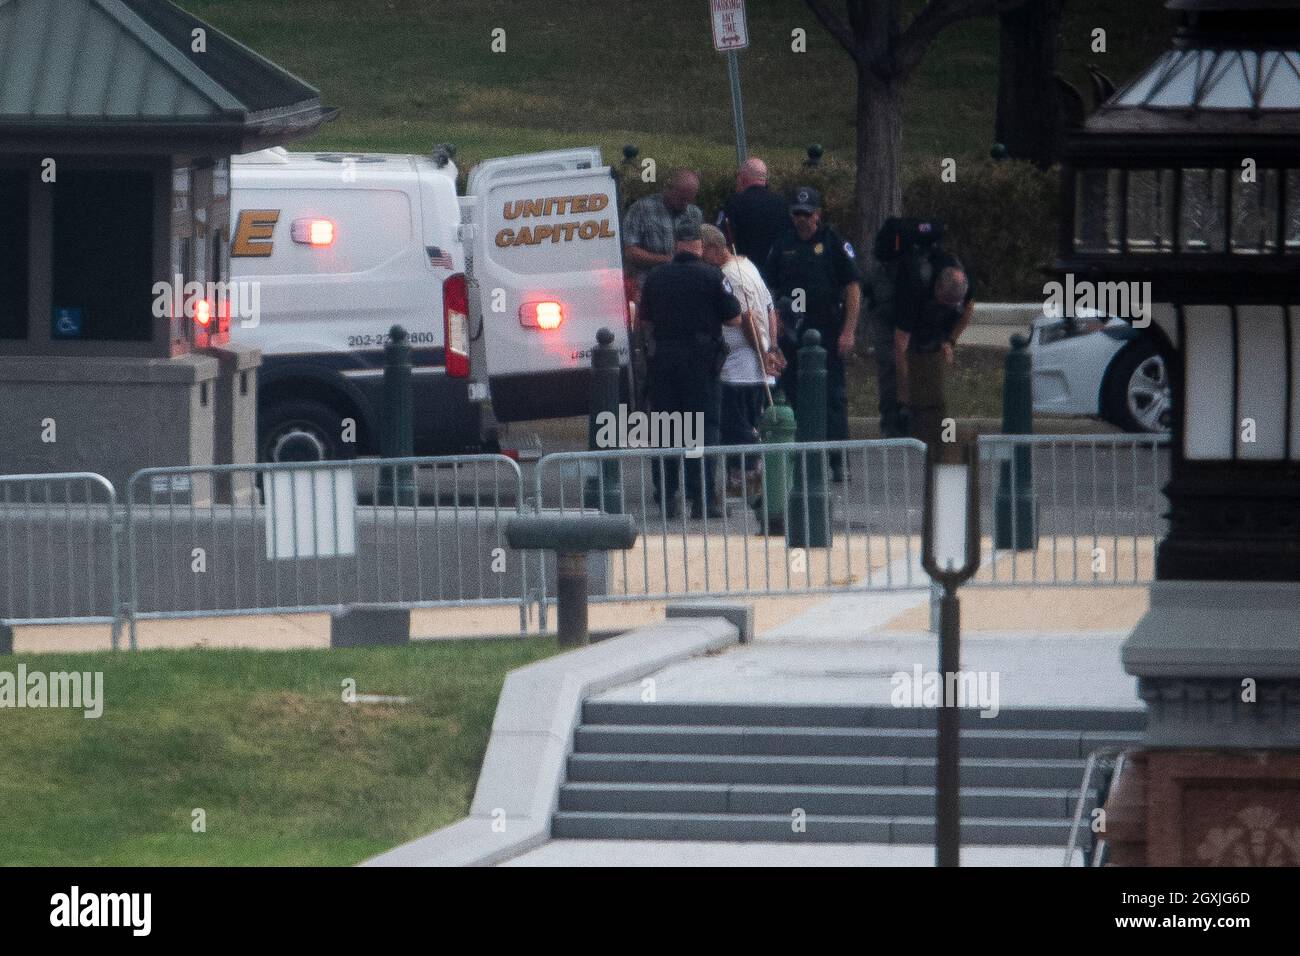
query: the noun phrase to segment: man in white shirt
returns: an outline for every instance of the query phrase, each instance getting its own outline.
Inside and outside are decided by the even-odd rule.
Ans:
[[[738,327],[722,327],[723,340],[728,350],[721,372],[721,440],[724,445],[757,444],[758,428],[768,387],[776,381],[771,374],[784,359],[775,347],[777,315],[771,295],[757,267],[747,258],[732,254],[720,229],[706,224],[701,229],[704,261],[721,269],[742,307],[742,320]],[[745,456],[743,469],[740,455],[728,456],[728,487],[733,496],[742,493],[742,469],[753,479],[762,460],[757,456]]]

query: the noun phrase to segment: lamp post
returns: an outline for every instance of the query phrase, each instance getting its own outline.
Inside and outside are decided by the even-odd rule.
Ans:
[[[922,548],[922,565],[927,574],[941,585],[938,668],[943,694],[937,713],[935,845],[935,866],[956,868],[960,862],[960,711],[955,700],[947,700],[947,688],[956,684],[950,677],[960,670],[960,607],[956,589],[977,572],[981,558],[977,449],[973,443],[966,445],[958,462],[940,461],[942,454],[927,459]]]
[[[1147,308],[1124,315],[1166,347],[1172,397],[1168,529],[1157,548],[1147,611],[1122,648],[1122,660],[1148,710],[1143,746],[1130,752],[1108,795],[1106,840],[1111,865],[1225,865],[1244,858],[1300,865],[1300,848],[1277,836],[1300,832],[1300,737],[1293,701],[1300,697],[1300,663],[1294,625],[1300,614],[1300,272],[1300,0],[1167,0],[1177,22],[1167,50],[1118,90],[1098,89],[1103,102],[1067,134],[1062,169],[1063,218],[1054,270],[1076,286],[1144,293]]]

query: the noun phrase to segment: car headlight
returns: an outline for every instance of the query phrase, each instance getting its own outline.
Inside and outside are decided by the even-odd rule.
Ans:
[[[1069,322],[1064,320],[1050,324],[1039,326],[1039,346],[1045,346],[1064,339],[1082,335],[1091,334],[1104,328],[1107,320],[1095,319],[1086,319]]]

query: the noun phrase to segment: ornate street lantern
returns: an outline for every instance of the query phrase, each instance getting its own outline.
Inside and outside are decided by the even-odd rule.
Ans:
[[[1295,309],[1300,300],[1300,9],[1290,0],[1171,0],[1182,21],[1170,49],[1067,136],[1060,271],[1098,282],[1151,282],[1157,326],[1178,349],[1169,373],[1175,400],[1170,530],[1159,549],[1156,575],[1162,579],[1300,580],[1300,405],[1300,328]]]
[[[1169,357],[1173,404],[1169,528],[1158,548],[1150,609],[1124,647],[1124,661],[1148,707],[1147,750],[1132,755],[1108,805],[1119,824],[1109,832],[1116,862],[1203,864],[1227,860],[1209,825],[1259,841],[1242,820],[1273,820],[1275,826],[1300,826],[1300,728],[1294,701],[1300,698],[1300,513],[1300,46],[1300,0],[1170,0],[1179,24],[1169,49],[1066,136],[1063,219],[1056,269],[1079,280],[1111,284],[1112,301],[1131,302],[1149,288],[1154,308],[1128,316],[1160,338]]]

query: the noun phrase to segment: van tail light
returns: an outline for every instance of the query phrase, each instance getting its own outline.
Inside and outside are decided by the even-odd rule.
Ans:
[[[468,296],[467,283],[464,274],[458,273],[446,278],[443,283],[444,338],[445,363],[448,376],[466,379],[470,374]]]
[[[535,301],[523,303],[520,309],[520,322],[525,327],[533,327],[545,330],[553,330],[559,328],[564,319],[563,306],[559,301]]]

